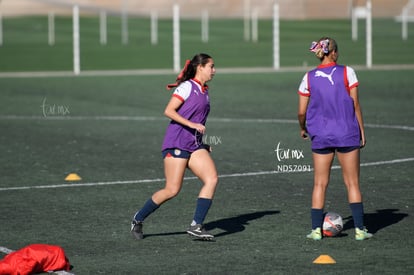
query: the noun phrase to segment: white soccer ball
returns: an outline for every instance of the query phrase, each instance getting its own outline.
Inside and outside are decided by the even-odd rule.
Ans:
[[[342,218],[338,213],[332,212],[327,212],[324,217],[322,232],[324,236],[329,237],[333,237],[339,235],[343,228],[343,222]]]

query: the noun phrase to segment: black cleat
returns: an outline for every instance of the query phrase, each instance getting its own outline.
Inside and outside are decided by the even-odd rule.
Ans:
[[[202,225],[198,224],[197,224],[193,226],[189,225],[191,226],[187,229],[187,233],[192,236],[199,238],[197,239],[208,240],[212,240],[214,239],[214,235],[213,235],[204,229]]]
[[[143,239],[143,232],[142,227],[143,229],[143,223],[139,221],[133,220],[131,223],[131,234],[137,239]]]

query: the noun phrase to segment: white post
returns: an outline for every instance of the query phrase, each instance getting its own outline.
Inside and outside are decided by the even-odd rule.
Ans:
[[[406,7],[404,7],[402,11],[402,18],[401,16],[402,24],[402,38],[403,40],[407,40],[408,36],[408,8]]]
[[[352,8],[351,17],[352,15],[352,40],[355,41],[358,39],[358,19],[366,19],[367,17],[368,9],[367,11],[368,2],[366,6],[356,7]]]
[[[280,23],[279,12],[279,6],[276,2],[273,7],[273,68],[275,69],[279,69],[280,67],[280,33],[279,28]]]
[[[3,44],[3,25],[2,20],[3,22],[2,18],[2,14],[0,12],[0,46],[4,45]]]
[[[151,14],[151,44],[154,45],[158,44],[158,16],[157,11],[152,11]]]
[[[78,75],[80,72],[80,45],[79,24],[79,8],[76,4],[73,8],[73,66],[74,74]]]
[[[257,42],[258,40],[258,11],[256,7],[252,12],[251,24],[252,28],[252,40],[253,42]]]
[[[369,68],[373,67],[372,66],[372,7],[371,0],[367,0],[366,9],[367,13],[366,14],[366,57],[367,55],[366,66]]]
[[[355,41],[357,40],[358,34],[358,19],[356,15],[356,8],[352,8],[351,17],[351,21],[352,27],[351,25],[352,31],[352,40]]]
[[[100,44],[102,45],[106,45],[107,43],[107,18],[106,11],[102,10],[100,12]]]
[[[250,13],[251,15],[250,8],[250,0],[244,0],[244,39],[245,41],[249,41],[250,39]]]
[[[123,44],[125,45],[128,44],[128,4],[128,0],[123,0],[122,3],[121,21],[122,21],[122,43]]]
[[[180,13],[179,6],[178,4],[174,4],[173,9],[173,68],[175,72],[179,72],[180,70],[180,19]]]
[[[55,19],[54,14],[53,12],[49,12],[48,17],[48,44],[51,46],[55,44]]]
[[[207,43],[209,39],[209,15],[208,10],[204,10],[202,13],[201,26],[201,38],[202,42],[203,42]]]

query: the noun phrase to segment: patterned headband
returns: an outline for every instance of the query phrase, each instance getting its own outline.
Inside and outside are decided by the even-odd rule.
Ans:
[[[326,54],[330,53],[329,52],[329,39],[325,39],[327,40],[322,40],[318,42],[314,41],[312,43],[310,48],[309,49],[310,51],[315,53],[319,51],[319,49],[323,49],[321,50]]]

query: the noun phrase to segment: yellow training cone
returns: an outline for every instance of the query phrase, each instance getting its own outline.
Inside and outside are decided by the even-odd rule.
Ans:
[[[64,179],[67,181],[77,181],[81,180],[81,177],[75,173],[71,173]]]
[[[318,264],[335,264],[336,262],[333,258],[328,255],[320,255],[320,256],[316,258],[313,262],[313,263]]]

